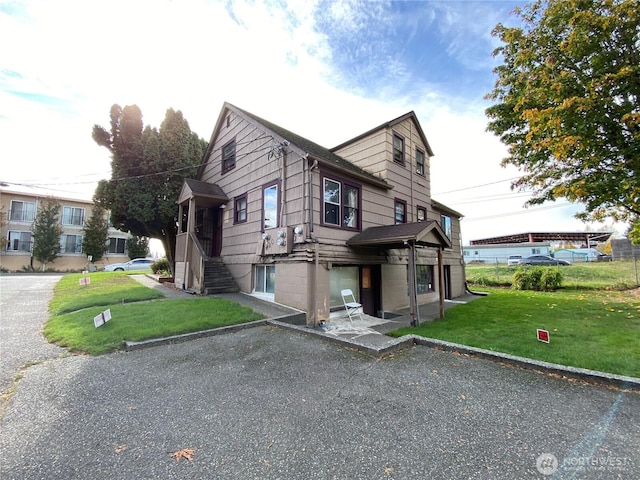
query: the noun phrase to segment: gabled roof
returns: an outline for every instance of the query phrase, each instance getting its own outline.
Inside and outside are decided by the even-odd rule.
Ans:
[[[318,160],[319,164],[344,172],[352,176],[381,188],[389,190],[393,188],[388,182],[355,165],[324,147],[277,125],[261,118],[247,111],[241,109],[229,103],[225,102],[218,119],[198,173],[199,178],[202,173],[205,165],[211,153],[216,136],[226,116],[226,110],[232,111],[239,115],[258,123],[281,139],[289,142],[308,154],[314,159]]]
[[[213,203],[226,203],[228,199],[224,192],[217,184],[213,184],[193,179],[185,179],[178,198],[177,203],[180,204],[196,196],[203,198],[208,199]]]
[[[390,128],[408,119],[411,119],[415,125],[422,140],[429,156],[430,157],[435,156],[428,142],[415,113],[412,111],[388,122],[382,124],[331,149],[331,151],[336,151],[342,148],[358,141],[380,130]]]
[[[371,227],[352,237],[347,241],[347,245],[361,247],[401,248],[405,248],[405,242],[412,242],[418,245],[434,247],[452,248],[451,242],[440,226],[438,222],[434,221],[426,221],[428,222],[409,223]]]

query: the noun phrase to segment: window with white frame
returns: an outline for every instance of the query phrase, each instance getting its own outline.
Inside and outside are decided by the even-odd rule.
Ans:
[[[126,239],[122,238],[110,237],[108,243],[108,253],[113,254],[124,254],[126,245]]]
[[[8,242],[6,248],[7,251],[15,251],[30,252],[32,245],[31,232],[19,231],[8,231]]]
[[[62,223],[63,225],[84,226],[84,221],[85,209],[78,207],[71,207],[65,206],[64,208],[63,206]]]
[[[346,181],[333,178],[323,177],[323,224],[336,226],[347,229],[352,229],[356,230],[360,228],[360,186]]]
[[[255,265],[255,280],[254,291],[259,293],[275,294],[275,265]]]
[[[61,244],[60,253],[77,254],[82,253],[82,235],[66,234],[62,234],[60,244]]]
[[[18,201],[12,200],[10,207],[9,219],[12,221],[25,222],[33,222],[35,218],[35,202],[30,202]]]

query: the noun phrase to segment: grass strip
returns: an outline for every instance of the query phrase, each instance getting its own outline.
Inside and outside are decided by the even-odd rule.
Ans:
[[[139,341],[199,331],[258,320],[265,317],[251,309],[222,298],[194,298],[181,300],[157,300],[149,302],[130,304],[119,304],[110,306],[112,319],[100,327],[94,327],[93,318],[106,309],[102,307],[93,307],[84,310],[51,317],[46,324],[43,335],[50,341],[73,351],[97,355],[121,349],[125,341]]]
[[[161,293],[146,287],[128,276],[126,272],[94,272],[86,274],[67,274],[57,283],[54,289],[54,296],[49,305],[50,314],[57,315],[95,306],[106,306],[154,299],[163,297]],[[80,285],[80,280],[87,277],[91,283],[84,285]]]
[[[418,328],[407,327],[390,333],[394,337],[413,334],[548,362],[640,378],[640,299],[629,292],[560,290],[553,292],[518,291],[502,289],[487,289],[491,295],[446,310],[445,318],[421,324]],[[550,334],[550,344],[537,341],[536,333],[537,328],[548,330]]]
[[[588,289],[613,290],[622,290],[635,288],[639,286],[638,265],[632,261],[615,261],[613,262],[598,262],[576,263],[569,266],[553,267],[548,268],[559,268],[563,278],[562,287],[581,290]],[[467,280],[473,285],[490,286],[511,285],[513,275],[518,267],[510,267],[505,264],[467,264],[465,268]]]

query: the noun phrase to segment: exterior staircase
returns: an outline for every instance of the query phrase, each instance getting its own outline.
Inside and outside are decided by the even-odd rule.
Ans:
[[[221,258],[211,258],[205,260],[204,271],[203,293],[206,295],[224,293],[234,293],[239,291],[238,287]]]

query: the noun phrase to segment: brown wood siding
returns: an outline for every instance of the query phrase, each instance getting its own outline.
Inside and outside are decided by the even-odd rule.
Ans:
[[[279,210],[283,209],[282,226],[301,224],[304,219],[304,199],[303,162],[299,154],[290,151],[286,156],[284,191],[281,182],[282,169],[284,157],[270,157],[269,153],[279,145],[258,126],[238,115],[230,113],[229,127],[224,121],[214,141],[213,150],[203,171],[201,180],[219,185],[230,200],[241,195],[247,194],[247,222],[234,224],[234,201],[228,201],[223,216],[223,241],[221,254],[229,264],[255,263],[258,246],[261,239],[262,223],[263,187],[272,182],[279,182],[279,195],[285,199],[284,207],[279,204]],[[236,167],[221,175],[221,147],[234,138],[236,142]]]

